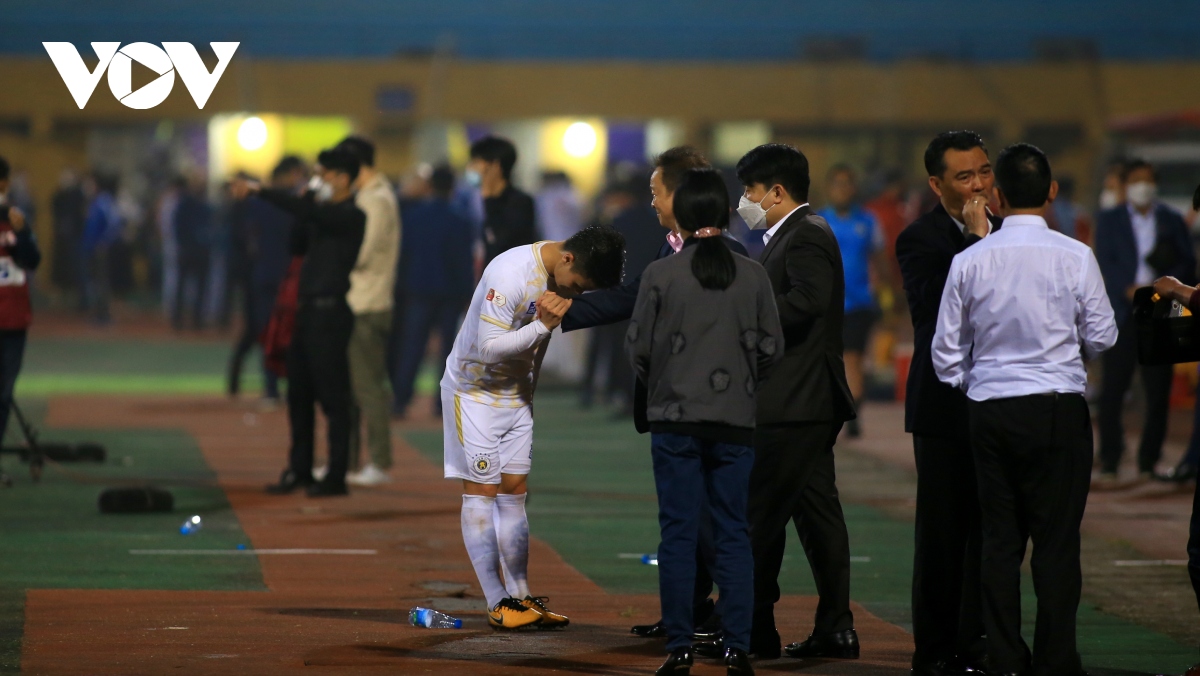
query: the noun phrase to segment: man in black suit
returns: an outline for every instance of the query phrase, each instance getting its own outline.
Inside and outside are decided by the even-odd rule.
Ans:
[[[1101,470],[1099,486],[1115,483],[1125,441],[1122,417],[1125,395],[1129,388],[1137,365],[1135,330],[1131,309],[1133,293],[1137,288],[1150,285],[1156,277],[1174,276],[1187,285],[1195,282],[1196,260],[1187,225],[1180,213],[1157,201],[1157,179],[1154,167],[1145,161],[1137,160],[1124,164],[1121,175],[1125,188],[1127,203],[1104,211],[1097,216],[1095,252],[1119,330],[1117,345],[1103,354],[1103,378],[1099,412],[1099,451]],[[1173,369],[1170,365],[1141,367],[1146,402],[1143,429],[1138,452],[1138,469],[1142,479],[1149,478],[1160,458],[1167,429],[1168,405]]]
[[[673,196],[687,170],[709,167],[707,160],[692,148],[684,146],[667,150],[655,158],[655,166],[650,182],[652,197],[651,205],[657,215],[659,224],[666,230],[667,240],[662,242],[653,260],[664,258],[677,252],[684,243],[677,235],[673,209]],[[641,271],[634,278],[617,287],[584,294],[573,299],[561,325],[564,332],[616,323],[630,319],[636,302],[641,280]],[[714,556],[710,528],[702,528],[697,550],[697,571],[695,587],[695,624],[699,627],[713,616],[713,603],[708,599],[714,587],[707,563]],[[647,390],[643,383],[635,379],[633,411],[636,431],[643,434],[650,432],[647,417]],[[632,633],[648,638],[666,636],[661,620],[653,624],[633,626]],[[745,247],[735,239],[724,236],[723,240],[735,254],[747,255]],[[637,259],[639,253],[628,253],[627,260]]]
[[[759,391],[754,467],[750,479],[748,514],[755,565],[755,609],[750,651],[767,660],[780,656],[780,640],[774,621],[774,606],[780,595],[778,577],[784,552],[787,523],[793,520],[809,560],[820,597],[814,630],[806,641],[790,644],[785,651],[792,657],[858,658],[859,646],[849,605],[850,564],[848,535],[835,481],[833,445],[844,422],[854,418],[854,404],[845,377],[842,336],[844,285],[842,261],[836,238],[826,222],[814,214],[807,202],[810,182],[808,161],[800,151],[783,144],[767,144],[753,149],[737,163],[737,177],[745,189],[738,212],[752,228],[768,227],[761,262],[772,281],[785,338],[785,353]]]
[[[984,662],[985,645],[980,593],[980,510],[967,419],[967,399],[964,392],[939,381],[931,359],[931,344],[936,328],[942,293],[954,256],[1000,227],[1000,218],[989,215],[991,226],[966,227],[963,207],[984,208],[993,195],[994,179],[988,154],[981,137],[970,130],[941,133],[930,142],[924,157],[930,187],[939,198],[938,205],[908,226],[897,238],[896,252],[914,328],[914,349],[907,382],[905,429],[912,434],[918,475],[912,603],[915,650],[912,662],[913,676],[936,676],[967,673]]]

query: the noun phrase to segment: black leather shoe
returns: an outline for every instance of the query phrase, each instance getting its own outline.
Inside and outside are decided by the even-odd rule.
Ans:
[[[728,654],[722,638],[714,641],[697,642],[692,647],[697,656],[714,659],[722,659]],[[778,659],[781,653],[778,643],[772,645],[765,642],[761,645],[755,645],[752,639],[749,654],[759,659],[766,660]]]
[[[729,648],[726,653],[724,663],[727,669],[727,676],[754,676],[754,671],[748,653],[737,648]]]
[[[1196,480],[1199,468],[1195,465],[1180,463],[1179,465],[1164,472],[1155,472],[1154,476],[1156,480],[1164,482],[1183,483]]]
[[[660,620],[654,624],[642,625],[636,625],[631,628],[630,632],[638,637],[647,638],[657,638],[666,636],[665,624]]]
[[[309,498],[335,497],[338,496],[347,496],[348,492],[346,484],[342,482],[335,483],[327,481],[315,482],[307,488],[306,492]]]
[[[670,654],[665,662],[656,671],[656,676],[689,676],[691,668],[694,662],[691,648],[683,647],[675,650]]]
[[[937,660],[932,662],[914,666],[910,672],[911,676],[986,676],[986,672],[979,665],[967,665],[958,660]]]
[[[264,488],[268,494],[277,495],[284,495],[289,494],[296,490],[306,488],[314,483],[311,475],[303,477],[289,469],[283,472],[278,483],[270,484]]]
[[[805,641],[788,645],[783,651],[790,657],[797,658],[813,658],[858,659],[860,655],[860,648],[858,638],[855,630],[851,629],[841,632],[822,635],[811,634]]]

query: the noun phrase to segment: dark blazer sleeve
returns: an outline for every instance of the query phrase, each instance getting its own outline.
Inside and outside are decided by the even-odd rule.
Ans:
[[[1182,216],[1177,212],[1169,208],[1159,207],[1159,215],[1165,222],[1173,244],[1179,255],[1178,261],[1167,271],[1163,274],[1175,277],[1185,284],[1190,285],[1195,284],[1197,262],[1188,227]]]
[[[784,328],[805,324],[824,314],[829,305],[833,287],[834,268],[833,257],[837,253],[831,249],[824,231],[817,227],[801,227],[794,230],[788,241],[785,256],[786,273],[790,283],[790,289],[776,298],[780,321]]]
[[[1095,239],[1095,253],[1111,304],[1114,308],[1123,307],[1125,300],[1125,289],[1132,281],[1132,277],[1126,284],[1125,275],[1127,265],[1123,265],[1122,252],[1123,246],[1116,241],[1118,237],[1119,213],[1114,210],[1105,210],[1097,216]]]

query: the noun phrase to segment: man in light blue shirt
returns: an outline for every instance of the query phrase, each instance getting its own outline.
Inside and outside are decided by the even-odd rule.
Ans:
[[[955,257],[944,290],[931,354],[939,380],[966,390],[969,401],[970,435],[976,463],[983,527],[981,576],[990,673],[1083,674],[1076,644],[1076,615],[1081,592],[1080,527],[1088,493],[1093,451],[1089,410],[1083,395],[1088,380],[1083,360],[1098,356],[1118,340],[1113,312],[1095,257],[1087,246],[1049,229],[1043,216],[1058,192],[1045,154],[1034,146],[1019,143],[1002,151],[994,168],[1004,223],[1001,229]],[[1032,574],[1039,597],[1033,656],[1021,636],[1020,567],[1030,538],[1033,542]],[[987,216],[981,204],[963,213],[969,224]]]

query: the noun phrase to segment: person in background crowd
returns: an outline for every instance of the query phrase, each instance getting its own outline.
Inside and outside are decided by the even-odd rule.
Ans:
[[[1001,227],[1001,220],[993,215],[969,228],[962,215],[965,207],[987,206],[995,190],[992,166],[982,138],[971,130],[940,133],[928,145],[924,157],[930,190],[939,200],[936,206],[909,225],[896,241],[897,260],[904,282],[914,333],[912,360],[906,385],[905,431],[912,434],[917,480],[912,598],[913,639],[912,676],[947,676],[982,671],[986,648],[981,605],[980,568],[981,516],[969,430],[966,393],[940,381],[933,366],[931,348],[945,283],[955,257]]]
[[[72,169],[64,169],[60,175],[58,188],[52,198],[52,208],[54,240],[52,270],[52,281],[57,287],[75,293],[81,314],[86,310],[84,288],[83,269],[80,265],[79,255],[87,212],[87,201],[79,176]]]
[[[1109,166],[1103,179],[1101,191],[1098,198],[1098,214],[1103,211],[1108,210],[1125,203],[1125,187],[1123,179],[1125,169],[1123,161],[1114,161]]]
[[[162,262],[161,296],[164,316],[170,319],[174,317],[180,279],[179,260],[179,248],[175,230],[175,218],[179,203],[187,189],[187,181],[179,175],[170,180],[169,184],[160,197],[155,212],[155,217],[160,237]]]
[[[933,365],[941,382],[966,391],[982,518],[981,573],[989,674],[1084,676],[1077,647],[1076,621],[1081,592],[1080,527],[1087,500],[1093,452],[1091,419],[1084,393],[1088,382],[1084,361],[1097,356],[1118,342],[1117,328],[1096,257],[1088,246],[1050,230],[1044,218],[1058,191],[1044,152],[1024,142],[1004,149],[996,160],[995,173],[1003,227],[956,256],[949,271],[932,346]],[[1032,539],[1031,568],[1037,604],[1033,654],[1021,635],[1021,565]],[[974,199],[963,213],[969,229],[978,233],[987,227],[986,203]]]
[[[178,331],[183,329],[185,313],[190,309],[192,328],[200,331],[204,326],[204,312],[210,263],[213,228],[213,209],[208,200],[206,182],[202,174],[195,172],[187,179],[187,187],[181,194],[174,215],[174,235],[178,250],[179,275],[172,315],[172,326]]]
[[[390,394],[388,388],[387,354],[393,320],[394,293],[401,239],[401,226],[396,194],[386,177],[375,169],[375,146],[368,140],[359,136],[350,136],[339,143],[338,148],[354,155],[360,163],[355,203],[366,216],[365,232],[356,264],[350,278],[351,286],[347,299],[355,317],[349,348],[349,358],[355,406],[351,409],[350,466],[353,471],[346,480],[353,485],[375,485],[390,482],[388,472],[392,466],[390,430]],[[365,424],[369,462],[359,469],[360,440]]]
[[[574,188],[568,175],[561,171],[545,172],[542,178],[543,182],[541,190],[534,196],[537,219],[537,235],[541,240],[563,241],[580,230],[583,224],[582,208],[579,195]]]
[[[721,236],[729,221],[729,194],[720,173],[712,169],[692,169],[675,192],[673,207],[684,250],[648,265],[629,327],[626,351],[640,381],[646,384],[660,522],[659,586],[669,657],[656,674],[672,676],[685,672],[693,663],[693,595],[701,520],[711,521],[715,545],[713,574],[721,590],[724,661],[728,674],[753,676],[749,655],[753,603],[753,562],[746,518],[750,474],[754,463],[753,441],[758,387],[783,354],[783,336],[770,280],[760,264],[730,252],[729,238]]]
[[[1137,367],[1136,333],[1131,310],[1131,303],[1135,289],[1150,285],[1156,277],[1173,276],[1188,284],[1195,282],[1196,260],[1188,227],[1180,214],[1157,200],[1157,176],[1154,167],[1145,161],[1136,160],[1125,163],[1122,178],[1127,203],[1101,212],[1097,217],[1096,254],[1120,333],[1118,343],[1104,355],[1099,417],[1100,486],[1114,486],[1125,445],[1122,417],[1125,396]],[[1142,479],[1151,478],[1160,459],[1168,421],[1168,404],[1173,368],[1170,364],[1140,367],[1146,402],[1142,434],[1137,456],[1138,473]]]
[[[29,292],[29,276],[40,266],[41,254],[32,230],[26,220],[23,210],[10,204],[10,166],[5,158],[0,157],[0,442],[4,439],[16,382],[21,368],[27,337],[27,331],[32,321],[32,311]]]
[[[798,149],[782,144],[765,144],[750,151],[738,161],[737,176],[745,191],[737,211],[752,229],[766,228],[761,261],[773,285],[784,335],[784,356],[759,391],[754,463],[748,512],[754,556],[755,611],[750,651],[767,660],[780,657],[780,640],[773,610],[781,595],[778,580],[785,550],[787,525],[793,521],[803,545],[819,596],[814,629],[806,640],[787,645],[788,657],[858,659],[860,648],[850,604],[850,562],[849,539],[837,490],[833,446],[845,420],[854,418],[854,400],[846,383],[842,352],[845,281],[837,239],[827,223],[808,206],[810,180],[808,160]]]
[[[86,265],[87,293],[87,308],[93,322],[99,325],[108,325],[111,321],[109,307],[110,285],[110,270],[108,262],[108,252],[113,242],[121,236],[123,222],[117,207],[116,196],[119,184],[117,175],[98,171],[92,175],[93,195],[84,227],[84,236],[81,244],[82,258]]]
[[[290,240],[295,217],[257,196],[246,196],[244,200],[243,235],[247,254],[248,277],[244,297],[244,328],[230,361],[227,390],[231,397],[239,394],[242,367],[246,355],[258,344],[271,316],[276,296],[291,259]],[[278,163],[271,175],[270,188],[298,195],[303,188],[309,172],[303,160],[295,156],[286,156]],[[263,369],[264,383],[263,404],[270,409],[279,402],[278,378],[273,371],[267,368],[264,360]]]
[[[897,267],[892,264],[895,260],[895,248],[897,239],[910,221],[905,182],[903,174],[899,169],[892,169],[884,172],[882,189],[875,197],[864,204],[865,209],[874,215],[882,233],[883,247],[883,255],[878,259],[881,266],[881,281],[889,286],[902,298],[903,281]]]
[[[394,396],[393,414],[405,417],[414,395],[417,375],[425,356],[430,334],[437,330],[439,345],[435,374],[439,383],[458,330],[459,320],[470,300],[474,285],[472,228],[470,223],[454,209],[451,203],[455,187],[455,175],[447,165],[435,168],[430,179],[432,197],[407,204],[403,216],[405,221],[399,282],[404,289],[402,332],[395,336],[398,355],[393,381]],[[439,417],[442,413],[440,397],[434,397],[434,410]]]
[[[626,279],[636,279],[655,257],[663,242],[661,230],[654,209],[638,195],[645,192],[644,183],[635,184],[628,180],[611,186],[601,198],[597,222],[610,225],[624,236],[626,244]],[[596,391],[596,378],[602,378],[604,399],[624,398],[623,416],[633,415],[633,403],[631,393],[634,387],[632,373],[622,357],[627,326],[624,321],[595,327],[591,334],[581,391],[581,407],[588,408],[592,405]],[[600,372],[605,363],[608,367]]]
[[[861,405],[864,389],[864,354],[869,343],[872,327],[878,316],[878,308],[873,292],[873,281],[880,278],[877,261],[884,244],[882,230],[872,213],[857,204],[857,181],[853,168],[840,163],[831,168],[827,174],[826,191],[830,204],[818,213],[828,224],[837,239],[842,258],[845,281],[845,292],[843,334],[844,357],[846,377],[857,411]],[[860,416],[847,421],[846,427],[849,437],[855,438],[861,435]]]
[[[1059,180],[1059,194],[1048,213],[1048,221],[1051,228],[1086,244],[1090,244],[1091,236],[1090,225],[1083,209],[1075,201],[1075,182],[1073,178],[1066,176]]]
[[[493,136],[488,136],[475,142],[470,149],[470,160],[466,174],[466,182],[479,190],[484,202],[485,217],[483,223],[484,267],[500,254],[521,245],[534,243],[537,237],[535,223],[535,205],[532,197],[511,185],[511,175],[517,160],[517,150],[509,140]]]
[[[351,287],[350,275],[357,262],[365,228],[366,215],[355,205],[353,188],[359,172],[358,157],[345,150],[333,149],[319,153],[320,172],[309,191],[299,197],[289,190],[267,189],[258,192],[263,199],[291,213],[298,221],[293,231],[292,254],[305,257],[299,276],[298,308],[287,358],[289,422],[292,440],[289,462],[278,483],[267,486],[268,493],[280,495],[304,488],[311,498],[342,496],[348,493],[345,480],[349,458],[352,397],[348,351],[355,317],[346,299]],[[327,420],[329,462],[324,477],[317,483],[313,476],[315,405],[320,404]],[[254,186],[241,182],[235,189],[235,196],[255,191]]]

